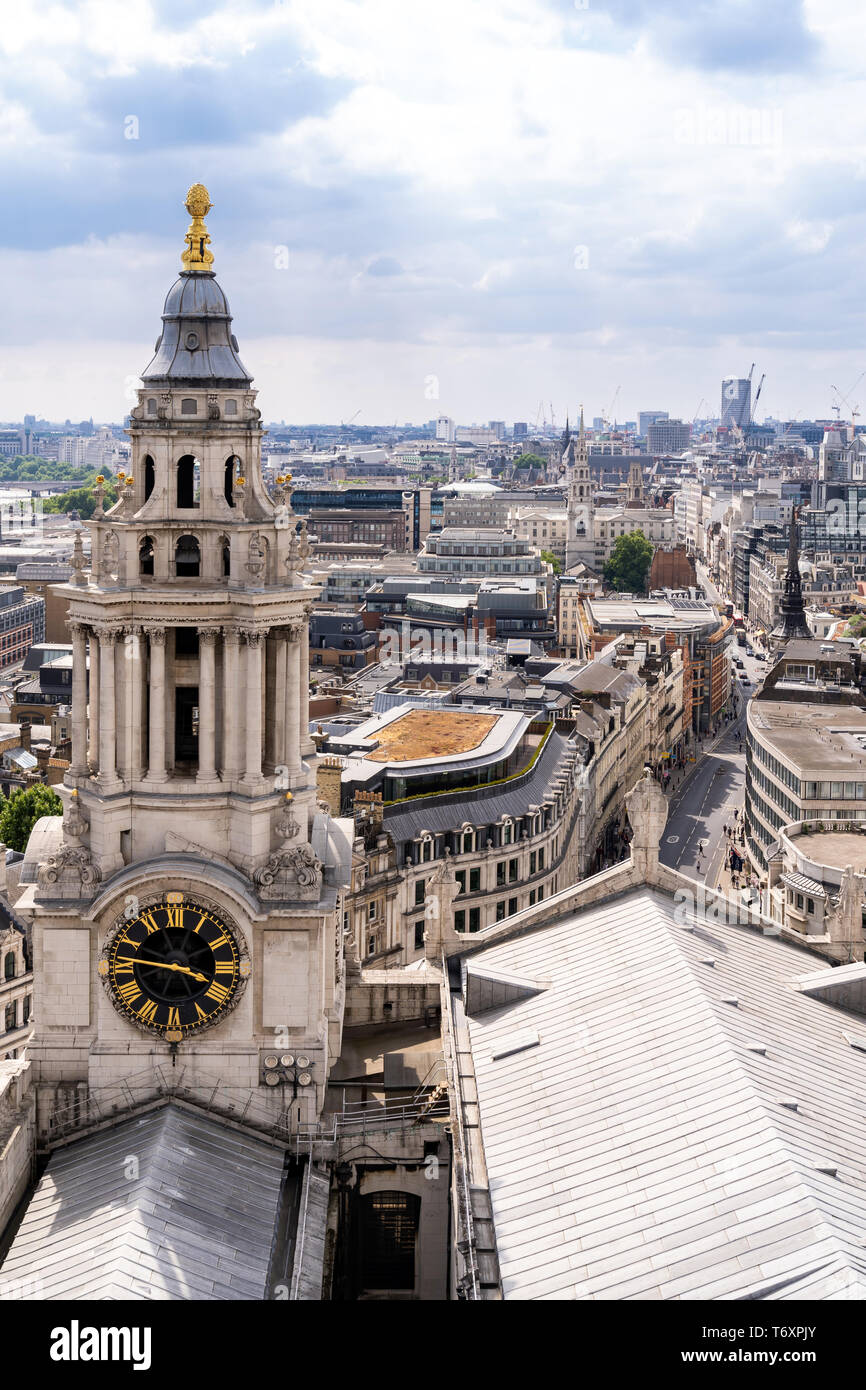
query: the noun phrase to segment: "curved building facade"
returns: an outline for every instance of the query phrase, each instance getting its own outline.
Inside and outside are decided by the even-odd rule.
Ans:
[[[769,859],[784,827],[794,822],[808,821],[825,824],[866,820],[866,700],[863,695],[859,652],[840,644],[824,644],[817,641],[789,641],[777,663],[747,708],[746,805],[745,809],[747,845],[751,859],[763,875],[768,869]]]

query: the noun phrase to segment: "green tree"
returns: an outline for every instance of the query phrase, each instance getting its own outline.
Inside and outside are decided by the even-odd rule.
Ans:
[[[8,800],[4,798],[0,816],[0,841],[8,847],[21,853],[25,851],[32,828],[39,819],[45,816],[63,815],[63,804],[54,790],[43,784],[36,784],[25,789],[14,791]]]
[[[614,545],[610,559],[604,567],[604,579],[611,588],[619,592],[640,593],[645,590],[647,576],[652,562],[653,546],[640,529],[618,537]]]
[[[540,555],[541,560],[551,565],[555,575],[560,575],[562,567],[560,562],[554,554],[548,550],[542,550]]]
[[[546,460],[533,453],[523,452],[515,461],[514,465],[515,469],[523,470],[534,469],[544,470],[547,466]]]
[[[0,481],[54,481],[67,479],[71,481],[84,482],[96,476],[96,470],[84,464],[76,464],[69,461],[50,460],[32,455],[17,455],[0,461]]]

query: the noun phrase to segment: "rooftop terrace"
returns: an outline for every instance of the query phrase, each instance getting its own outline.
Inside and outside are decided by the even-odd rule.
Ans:
[[[466,753],[478,747],[497,722],[498,716],[452,710],[412,709],[384,727],[377,735],[379,746],[367,756],[375,762],[405,762]]]

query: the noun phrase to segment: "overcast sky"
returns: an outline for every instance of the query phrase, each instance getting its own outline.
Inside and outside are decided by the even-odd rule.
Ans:
[[[0,417],[121,419],[158,334],[163,299],[177,272],[188,218],[182,206],[190,182],[204,181],[215,205],[208,219],[217,274],[230,301],[243,359],[255,377],[265,419],[293,421],[422,422],[443,411],[462,422],[537,418],[541,401],[559,423],[583,401],[590,417],[611,408],[621,422],[653,407],[687,418],[717,412],[722,375],[767,372],[758,416],[831,415],[834,385],[866,411],[866,352],[862,307],[866,283],[866,108],[862,71],[866,22],[863,0],[606,0],[313,0],[213,4],[206,0],[111,0],[73,4],[15,0],[5,7],[0,39],[3,311],[0,357]]]

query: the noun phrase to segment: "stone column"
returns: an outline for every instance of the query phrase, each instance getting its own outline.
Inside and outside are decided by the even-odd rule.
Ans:
[[[276,755],[277,737],[277,729],[279,723],[277,701],[277,649],[281,645],[277,632],[272,630],[266,634],[265,647],[265,768],[268,773],[272,773],[279,760]]]
[[[276,766],[286,766],[286,698],[288,659],[288,643],[285,630],[279,629],[276,635],[276,648],[274,707],[275,738],[274,757]]]
[[[219,631],[215,628],[199,628],[198,632],[199,640],[199,725],[197,782],[212,782],[216,780],[215,748],[216,730],[215,724],[216,704],[215,679],[215,654]]]
[[[245,709],[245,762],[244,781],[251,785],[259,784],[262,777],[262,704],[264,631],[252,629],[241,629],[241,635],[245,650],[245,664],[243,700]]]
[[[111,627],[98,632],[100,651],[99,730],[99,781],[107,783],[112,782],[117,778],[116,763],[116,678],[115,657],[117,630]]]
[[[286,738],[285,761],[291,777],[299,776],[301,768],[300,680],[300,640],[304,632],[303,626],[294,625],[286,629],[288,641],[286,695]]]
[[[301,732],[301,752],[306,755],[315,753],[315,745],[309,732],[309,700],[310,678],[309,645],[309,613],[305,612],[303,620],[300,642],[300,710]]]
[[[147,627],[146,631],[149,641],[149,749],[147,781],[162,782],[167,779],[166,765],[165,728],[165,630],[160,627]]]
[[[144,727],[146,703],[145,690],[147,669],[145,636],[142,627],[137,623],[128,629],[125,641],[129,644],[127,654],[131,662],[128,687],[129,732],[128,737],[128,775],[131,780],[140,780],[144,770]]]
[[[121,780],[128,781],[137,775],[136,745],[141,733],[140,711],[137,716],[135,707],[136,687],[140,684],[141,658],[141,630],[139,624],[125,624],[120,632],[118,645],[119,665],[116,677],[116,704],[117,716],[116,739],[116,767]]]
[[[100,679],[100,653],[99,644],[95,631],[91,628],[89,634],[89,694],[88,699],[89,731],[88,761],[91,772],[95,775],[99,768],[99,721]]]
[[[238,629],[225,626],[223,630],[223,708],[222,771],[225,780],[238,780],[241,770],[239,744],[240,723],[244,702],[240,678],[239,646],[240,636]]]
[[[84,624],[74,623],[70,625],[73,647],[72,688],[72,753],[70,770],[72,777],[77,779],[87,776],[87,654],[86,650],[88,629]]]

